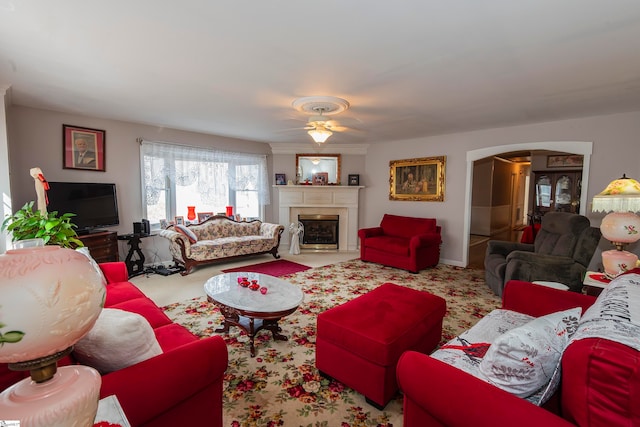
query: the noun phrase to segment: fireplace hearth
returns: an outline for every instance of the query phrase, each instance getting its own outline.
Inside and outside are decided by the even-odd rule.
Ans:
[[[322,250],[337,250],[339,247],[339,215],[314,214],[312,215],[306,214],[298,216],[298,221],[303,224],[304,229],[300,246],[301,249]]]

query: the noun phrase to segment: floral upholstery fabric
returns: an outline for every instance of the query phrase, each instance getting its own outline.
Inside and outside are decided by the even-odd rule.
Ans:
[[[249,255],[266,251],[279,244],[279,233],[284,227],[278,224],[264,223],[260,221],[242,222],[236,222],[221,217],[209,220],[202,224],[189,226],[189,228],[198,238],[198,242],[192,243],[182,234],[176,232],[173,225],[159,232],[161,236],[171,240],[170,251],[173,257],[183,261],[180,247],[177,243],[179,238],[184,244],[186,257],[193,260],[200,261],[243,255]]]

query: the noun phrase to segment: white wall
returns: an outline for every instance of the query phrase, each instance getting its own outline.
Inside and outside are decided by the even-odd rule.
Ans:
[[[464,266],[466,262],[469,215],[465,211],[467,195],[467,152],[497,146],[511,152],[511,145],[547,141],[593,141],[593,149],[589,172],[587,198],[588,202],[611,181],[625,173],[630,177],[640,178],[639,148],[640,112],[619,114],[493,129],[369,145],[364,154],[343,154],[342,181],[349,173],[360,173],[360,184],[367,187],[360,191],[360,211],[359,228],[377,226],[384,213],[436,218],[443,229],[442,262]],[[34,166],[41,167],[49,181],[80,181],[117,182],[122,226],[113,229],[123,233],[132,232],[131,222],[141,219],[141,207],[139,153],[136,138],[178,142],[192,145],[211,146],[235,151],[270,153],[272,149],[269,144],[227,138],[124,122],[106,120],[21,107],[11,107],[8,111],[8,120],[11,182],[14,204],[18,206],[34,198],[33,182],[27,171]],[[446,155],[445,201],[440,202],[389,201],[389,160]],[[106,173],[62,169],[62,123],[106,130],[107,155]],[[271,173],[286,173],[289,178],[295,174],[295,154],[278,153],[274,150]],[[266,219],[277,221],[277,194],[274,190],[271,208],[266,211]],[[599,226],[603,214],[590,213],[588,203],[585,211],[594,226]],[[154,244],[149,253],[157,253],[162,244],[149,242],[144,245]],[[327,152],[338,151],[338,145],[327,144]],[[313,145],[302,144],[311,149]]]
[[[626,173],[628,177],[640,178],[640,145],[638,141],[640,134],[640,112],[620,114],[484,130],[388,143],[371,145],[366,155],[366,166],[368,181],[362,219],[362,227],[376,226],[384,213],[438,218],[438,222],[443,228],[442,261],[456,265],[464,265],[466,261],[466,223],[465,204],[467,196],[465,192],[467,171],[466,152],[488,147],[505,146],[504,151],[513,151],[508,145],[545,141],[593,141],[593,153],[591,159],[587,199],[590,203],[594,195],[602,191],[610,181]],[[389,170],[389,161],[394,160],[436,156],[446,155],[445,201],[439,202],[389,201],[388,196],[389,188],[388,175],[376,171]],[[595,226],[599,226],[603,214],[590,213],[589,202],[585,213]]]
[[[27,202],[35,199],[33,179],[29,174],[30,168],[37,166],[41,168],[48,181],[106,182],[116,183],[120,221],[120,225],[109,229],[122,234],[132,233],[133,229],[132,222],[142,219],[141,176],[138,138],[153,141],[175,142],[188,145],[210,147],[231,151],[270,154],[270,147],[266,144],[126,122],[102,119],[16,106],[8,108],[9,147],[12,197],[15,210]],[[81,170],[63,169],[63,157],[62,124],[106,130],[106,172]],[[143,239],[143,250],[148,262],[170,260],[166,238],[155,237]],[[126,242],[120,242],[120,253],[122,260],[126,255]],[[267,221],[271,219],[272,211],[269,207],[265,213]]]
[[[0,198],[0,223],[4,220],[5,216],[13,213],[13,209],[11,203],[11,194],[9,168],[8,145],[6,113],[6,107],[8,103],[9,96],[9,86],[0,85]],[[0,253],[4,253],[10,246],[10,241],[9,236],[3,232],[0,235]]]

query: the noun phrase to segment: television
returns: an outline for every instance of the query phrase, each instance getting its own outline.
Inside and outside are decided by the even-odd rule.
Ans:
[[[86,234],[97,231],[98,227],[105,227],[119,224],[118,206],[116,192],[116,185],[112,183],[90,183],[68,182],[49,182],[49,189],[47,193],[49,203],[47,208],[48,212],[56,211],[60,214],[71,213],[76,214],[71,220],[77,227],[77,234]]]

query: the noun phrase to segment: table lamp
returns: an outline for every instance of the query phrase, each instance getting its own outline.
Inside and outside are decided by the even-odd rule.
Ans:
[[[625,176],[613,181],[599,194],[594,197],[592,207],[592,212],[609,212],[603,219],[600,227],[603,237],[612,242],[616,249],[602,252],[602,260],[605,273],[609,278],[613,278],[626,271],[635,267],[638,261],[638,256],[623,249],[626,245],[640,240],[640,218],[634,213],[640,211],[640,182]]]
[[[16,242],[17,246],[0,256],[0,363],[8,363],[11,370],[29,370],[31,375],[8,388],[0,394],[0,420],[19,420],[22,427],[38,427],[93,426],[98,404],[101,379],[97,371],[87,366],[73,365],[57,368],[57,361],[71,352],[73,345],[91,329],[103,307],[105,295],[105,281],[97,265],[80,252],[52,245],[44,246],[41,238]]]

